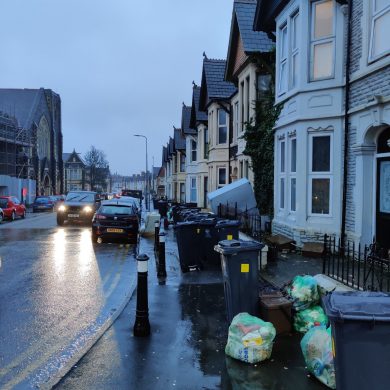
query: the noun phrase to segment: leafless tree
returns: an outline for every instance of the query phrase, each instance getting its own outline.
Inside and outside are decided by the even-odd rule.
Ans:
[[[85,154],[84,159],[86,163],[89,175],[88,180],[92,191],[96,190],[97,186],[105,188],[106,184],[106,181],[109,176],[109,165],[104,152],[96,148],[92,145],[89,151]]]

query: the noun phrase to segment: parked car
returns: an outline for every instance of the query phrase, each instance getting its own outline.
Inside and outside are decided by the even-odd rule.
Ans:
[[[4,213],[2,209],[0,207],[0,222],[1,224],[4,219]]]
[[[34,213],[42,211],[49,211],[53,212],[54,211],[56,202],[54,201],[52,196],[37,196],[34,201],[33,206],[32,204],[33,212]]]
[[[66,221],[69,223],[86,223],[90,224],[92,220],[94,214],[97,209],[100,205],[100,198],[96,192],[86,191],[73,191],[68,193],[66,197],[64,202],[58,207],[57,214],[57,225],[62,226]]]
[[[112,200],[103,202],[93,218],[92,225],[92,241],[95,242],[100,238],[103,240],[125,242],[133,244],[136,244],[138,240],[139,226],[139,220],[136,208],[130,202],[123,202],[120,200]]]
[[[13,196],[0,196],[0,208],[3,210],[4,218],[13,221],[18,217],[25,218],[26,216],[26,208],[24,204],[19,201],[19,199]]]

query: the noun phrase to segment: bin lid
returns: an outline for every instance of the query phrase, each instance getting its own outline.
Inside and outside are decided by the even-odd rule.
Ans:
[[[237,220],[229,220],[223,219],[218,221],[216,227],[219,228],[232,227],[236,227],[240,226],[241,222]]]
[[[256,241],[233,240],[232,240],[223,240],[218,243],[214,248],[214,250],[222,254],[235,254],[240,252],[251,251],[260,251],[265,245],[261,243]]]
[[[178,222],[175,226],[174,224],[174,229],[178,229],[188,227],[194,227],[194,225],[199,225],[199,221],[185,221],[183,222]]]
[[[216,218],[203,218],[205,219],[198,220],[197,223],[201,226],[206,226],[213,227],[215,226],[217,221]]]
[[[261,305],[271,309],[277,309],[278,307],[285,306],[292,306],[292,302],[286,298],[282,296],[264,297],[265,296],[261,297],[260,302]]]
[[[337,321],[349,320],[372,321],[390,321],[390,294],[379,292],[370,292],[353,291],[349,292],[334,292],[328,295],[323,298],[323,303],[326,313],[330,319]]]

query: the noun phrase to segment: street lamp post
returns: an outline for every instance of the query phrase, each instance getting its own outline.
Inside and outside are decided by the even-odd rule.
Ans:
[[[147,137],[143,135],[138,134],[134,134],[134,136],[144,138],[146,143],[146,161],[145,180],[145,205],[147,210],[149,211],[149,207],[148,190],[148,174],[147,176],[148,168],[148,149],[147,145],[148,145]]]

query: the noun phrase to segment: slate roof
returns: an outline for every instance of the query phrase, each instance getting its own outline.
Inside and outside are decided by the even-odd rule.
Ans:
[[[236,16],[239,30],[243,44],[245,53],[262,52],[268,52],[273,49],[274,45],[273,41],[269,38],[265,32],[261,31],[254,31],[253,26],[256,10],[257,1],[250,1],[236,0],[234,3],[234,12]]]
[[[153,177],[157,177],[161,168],[162,167],[153,167]]]
[[[259,31],[274,32],[275,28],[275,18],[287,4],[290,0],[259,0],[257,4],[255,17],[253,27],[254,31]]]
[[[224,80],[226,64],[226,60],[208,59],[206,56],[203,61],[202,81],[200,99],[200,109],[205,109],[212,101],[219,100],[226,100],[236,93],[236,88],[233,83]]]
[[[162,165],[164,166],[168,159],[167,158],[167,147],[163,146],[162,151]]]
[[[64,163],[68,161],[68,160],[72,154],[73,153],[63,153],[62,155],[62,159]]]
[[[183,103],[182,111],[182,115],[181,126],[182,132],[186,135],[192,135],[197,133],[198,132],[194,129],[190,127],[190,122],[191,116],[192,106],[187,106]]]
[[[174,143],[174,141],[172,137],[169,137],[168,150],[168,158],[175,152]]]
[[[195,128],[198,122],[207,122],[208,118],[206,112],[204,111],[199,110],[199,105],[201,88],[198,86],[194,84],[193,89],[192,103],[191,112],[190,123],[190,127]]]
[[[16,117],[18,121],[19,126],[23,128],[27,129],[31,127],[32,116],[42,95],[40,94],[44,93],[44,89],[42,88],[40,89],[0,89],[0,110],[8,113]]]
[[[175,150],[185,150],[186,148],[185,138],[182,133],[182,130],[179,128],[174,128],[174,140]]]

